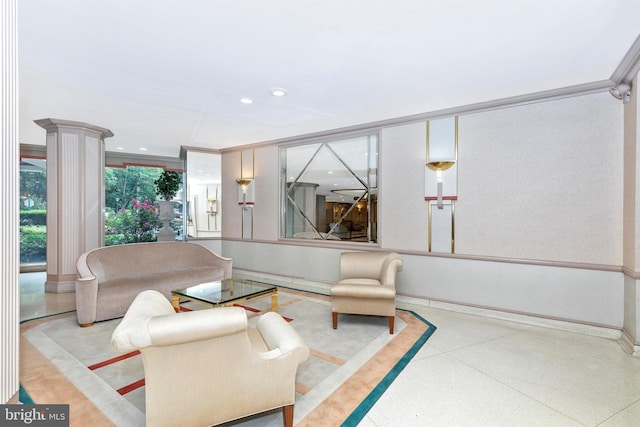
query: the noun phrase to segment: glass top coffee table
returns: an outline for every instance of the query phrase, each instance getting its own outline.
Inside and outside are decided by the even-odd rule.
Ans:
[[[273,312],[278,312],[278,303],[277,286],[246,279],[227,279],[227,280],[207,282],[184,288],[172,290],[172,304],[176,311],[180,311],[180,298],[184,298],[206,303],[218,307],[233,306],[253,299],[271,294],[271,308]]]

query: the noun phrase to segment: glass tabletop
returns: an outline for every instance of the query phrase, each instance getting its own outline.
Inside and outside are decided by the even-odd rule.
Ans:
[[[185,288],[177,289],[170,291],[175,295],[216,305],[221,304],[226,304],[233,301],[270,293],[275,291],[277,287],[274,285],[248,280],[227,279],[227,280],[207,282]]]

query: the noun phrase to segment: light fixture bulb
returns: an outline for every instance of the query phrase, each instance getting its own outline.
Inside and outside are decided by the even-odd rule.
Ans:
[[[437,172],[438,171],[444,171],[450,168],[455,164],[455,160],[443,160],[441,161],[431,161],[426,163],[426,166],[430,169]]]
[[[623,83],[609,89],[609,93],[617,99],[622,100],[626,103],[630,100],[631,94],[631,89],[630,85]]]

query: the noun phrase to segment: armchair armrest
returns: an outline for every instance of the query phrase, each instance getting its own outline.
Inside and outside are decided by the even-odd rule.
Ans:
[[[171,304],[161,293],[151,290],[140,292],[127,311],[122,321],[113,333],[111,343],[114,350],[120,352],[131,351],[151,346],[167,346],[202,340],[241,332],[247,329],[247,318],[244,309],[237,307],[222,308],[196,311],[177,314]]]
[[[240,307],[225,307],[181,313],[175,313],[151,318],[148,323],[148,331],[150,339],[150,345],[157,346],[166,346],[198,341],[240,333],[247,329],[247,318],[245,310]]]
[[[382,270],[381,281],[381,285],[386,285],[395,286],[396,278],[396,273],[401,271],[403,266],[403,262],[399,255],[395,253],[391,253],[385,260]]]
[[[273,358],[290,353],[297,353],[296,359],[300,362],[306,360],[309,355],[309,349],[298,333],[278,313],[268,312],[261,316],[256,327],[267,347],[270,351],[261,355],[267,358]]]

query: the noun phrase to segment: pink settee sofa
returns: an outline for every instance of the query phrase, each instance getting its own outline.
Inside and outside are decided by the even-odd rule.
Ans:
[[[170,300],[172,290],[205,282],[229,279],[232,274],[232,260],[218,255],[206,248],[195,243],[181,242],[159,242],[155,243],[143,243],[102,247],[84,253],[77,260],[76,302],[77,320],[81,326],[91,326],[95,322],[124,316],[128,308],[138,294],[145,290],[155,290],[160,292]]]

